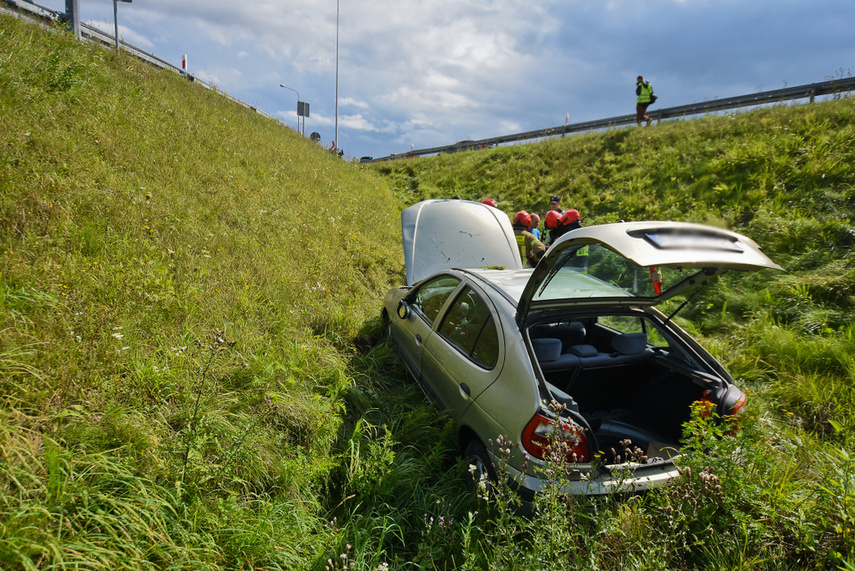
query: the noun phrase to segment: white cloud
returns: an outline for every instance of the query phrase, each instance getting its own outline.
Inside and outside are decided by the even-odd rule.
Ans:
[[[345,98],[340,98],[340,102],[339,102],[341,106],[348,106],[360,108],[365,109],[369,108],[368,103],[360,100],[349,97],[343,97]]]
[[[349,148],[349,138],[359,142],[354,154],[377,156],[427,146],[537,129],[564,123],[565,112],[576,122],[630,113],[634,107],[634,77],[640,72],[653,81],[664,105],[677,105],[752,91],[823,80],[853,66],[850,24],[855,18],[855,3],[838,0],[718,0],[651,0],[647,2],[570,0],[339,0],[339,137],[342,148]],[[305,130],[317,130],[329,141],[335,124],[336,58],[336,2],[332,0],[254,0],[250,4],[228,0],[142,0],[119,7],[120,35],[125,39],[179,66],[182,54],[188,54],[191,72],[240,98],[289,122],[295,121],[294,94],[284,94],[280,82],[295,88],[312,109]],[[80,0],[82,18],[111,35],[113,27],[112,3],[104,0]],[[40,4],[62,11],[66,0],[40,0]]]

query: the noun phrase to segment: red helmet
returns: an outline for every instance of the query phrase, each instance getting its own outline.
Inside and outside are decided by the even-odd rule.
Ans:
[[[528,212],[523,210],[518,212],[515,216],[513,220],[513,225],[521,224],[527,227],[531,225],[531,217]]]
[[[580,213],[575,209],[567,209],[561,216],[561,225],[568,225],[581,219]]]
[[[545,225],[547,229],[552,229],[557,227],[560,223],[561,215],[557,211],[551,210],[545,214]]]
[[[496,201],[490,198],[486,198],[481,201],[482,203],[492,207],[496,207]]]

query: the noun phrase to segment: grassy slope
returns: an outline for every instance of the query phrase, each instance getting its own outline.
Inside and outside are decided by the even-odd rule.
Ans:
[[[330,467],[342,411],[341,390],[352,382],[347,369],[365,321],[376,316],[383,292],[402,279],[398,204],[383,181],[343,162],[288,129],[172,74],[6,16],[0,16],[0,320],[0,446],[4,460],[0,473],[0,519],[9,523],[0,533],[0,567],[16,568],[28,559],[63,561],[104,558],[104,566],[130,559],[136,549],[154,566],[236,566],[236,559],[282,562],[311,560],[329,540],[319,529],[318,491]],[[125,541],[117,530],[103,513],[117,514],[131,528]],[[146,504],[153,507],[142,522],[130,515]]]
[[[175,76],[3,16],[0,20],[0,227],[2,266],[0,318],[0,561],[5,569],[84,563],[91,568],[322,568],[342,551],[362,570],[388,562],[398,568],[566,568],[568,562],[586,568],[803,568],[832,566],[851,558],[855,523],[855,466],[852,461],[853,377],[852,295],[853,113],[852,100],[581,136],[517,147],[374,165],[367,170],[343,163],[294,133]],[[627,502],[565,503],[533,524],[512,518],[494,503],[473,505],[459,483],[463,467],[453,464],[448,428],[422,400],[385,344],[376,344],[375,318],[385,288],[403,281],[397,204],[434,196],[495,197],[509,213],[519,208],[544,211],[550,193],[582,211],[585,222],[669,217],[727,225],[755,237],[790,273],[729,280],[684,311],[688,321],[752,394],[753,410],[741,435],[686,461],[694,470],[674,493],[653,494]],[[713,467],[725,497],[709,489]]]

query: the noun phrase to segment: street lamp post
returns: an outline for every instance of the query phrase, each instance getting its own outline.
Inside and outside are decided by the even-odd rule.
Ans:
[[[116,54],[119,54],[119,44],[118,21],[118,16],[117,18],[118,11],[117,6],[119,2],[128,3],[132,3],[132,0],[113,0],[114,8],[114,19],[115,41],[115,46]]]
[[[296,89],[291,88],[283,84],[280,84],[280,87],[291,90],[297,94],[297,103],[298,101],[297,110],[297,130],[299,133],[300,129],[300,109],[299,111],[300,96]]]
[[[338,127],[338,107],[339,85],[339,0],[336,0],[336,43],[335,82],[335,130],[334,139],[336,148],[339,148]]]

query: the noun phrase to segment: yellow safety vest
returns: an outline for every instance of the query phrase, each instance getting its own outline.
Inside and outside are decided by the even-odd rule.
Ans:
[[[524,264],[528,263],[528,249],[526,246],[526,237],[522,234],[518,234],[516,237],[516,241],[520,252],[522,263]]]
[[[650,97],[653,92],[652,84],[648,83],[646,85],[642,83],[641,86],[641,91],[637,99],[637,103],[650,103]]]
[[[545,246],[530,233],[527,231],[523,231],[518,234],[515,232],[516,240],[520,253],[523,266],[529,263],[533,266],[539,262],[545,252]]]

